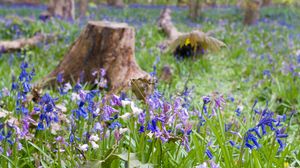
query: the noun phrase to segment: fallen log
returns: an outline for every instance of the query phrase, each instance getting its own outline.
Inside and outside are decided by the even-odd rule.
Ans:
[[[194,30],[190,32],[186,33],[180,32],[177,29],[173,24],[171,18],[171,11],[169,8],[165,8],[161,13],[161,14],[158,21],[158,27],[166,34],[167,38],[167,40],[162,43],[162,47],[160,48],[168,48],[176,57],[195,56],[195,55],[202,54],[208,50],[215,51],[220,49],[221,47],[226,46],[223,42],[216,39],[199,30]]]
[[[0,41],[0,52],[2,53],[6,53],[11,52],[20,51],[25,48],[28,47],[33,47],[39,44],[40,43],[53,41],[55,38],[55,36],[51,35],[42,34],[38,34],[30,38],[23,38],[11,41]]]
[[[124,23],[118,23],[94,21],[89,21],[87,25],[76,40],[70,47],[68,52],[65,55],[57,67],[48,75],[44,81],[48,81],[48,85],[52,86],[56,84],[56,76],[60,74],[63,78],[64,82],[75,82],[79,80],[82,82],[87,82],[93,84],[98,77],[92,74],[93,72],[100,71],[100,69],[105,69],[105,77],[108,83],[109,90],[113,92],[117,92],[128,89],[133,80],[144,79],[140,81],[147,81],[151,80],[150,76],[139,67],[135,59],[135,31],[133,27],[131,27]],[[143,92],[143,96],[145,97],[148,90]],[[142,85],[141,88],[145,89]]]

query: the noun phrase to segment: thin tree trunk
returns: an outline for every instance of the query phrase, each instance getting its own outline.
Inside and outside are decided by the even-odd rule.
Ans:
[[[124,7],[124,3],[123,0],[107,0],[107,4],[115,7]]]
[[[84,17],[86,14],[88,6],[88,0],[80,0],[80,17]]]
[[[185,1],[183,0],[178,0],[177,2],[177,6],[182,7],[180,6],[185,6]]]
[[[202,10],[202,2],[201,4],[200,0],[190,0],[189,3],[189,17],[193,20],[195,21],[201,14]]]
[[[260,11],[261,1],[259,0],[250,0],[246,2],[245,12],[244,21],[243,20],[244,25],[252,25],[256,23],[257,23],[258,20],[260,15]]]
[[[262,6],[268,6],[272,4],[272,0],[263,0],[262,2]]]
[[[48,8],[48,11],[51,16],[56,16],[60,17],[64,19],[69,19],[74,20],[75,18],[75,4],[74,0],[50,0]]]

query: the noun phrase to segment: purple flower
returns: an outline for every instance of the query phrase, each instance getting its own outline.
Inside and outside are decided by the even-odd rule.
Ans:
[[[106,105],[101,109],[103,110],[102,119],[105,121],[109,121],[111,116],[112,116],[112,114],[116,113],[119,111],[115,109],[110,106]]]
[[[202,97],[204,105],[208,104],[211,100],[210,101],[210,97],[206,96]]]
[[[138,119],[139,124],[143,125],[145,122],[146,117],[146,113],[144,112],[143,112],[139,114]]]
[[[112,106],[122,106],[121,100],[118,96],[114,95],[113,94],[110,102]]]

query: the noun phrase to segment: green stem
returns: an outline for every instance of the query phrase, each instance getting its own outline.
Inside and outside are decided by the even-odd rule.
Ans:
[[[272,155],[275,144],[275,139],[277,138],[273,138],[271,147],[270,151],[271,150],[269,155],[268,160],[267,168],[271,167],[269,166],[273,164],[272,163],[271,155]]]

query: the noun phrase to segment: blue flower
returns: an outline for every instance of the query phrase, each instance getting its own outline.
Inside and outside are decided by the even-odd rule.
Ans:
[[[37,130],[44,130],[45,128],[43,123],[41,122],[39,122],[37,128]]]
[[[139,133],[144,133],[145,132],[145,128],[142,124],[142,126],[140,126],[139,131]]]
[[[205,152],[206,154],[209,158],[210,160],[213,159],[213,156],[210,150],[208,149],[207,148]]]
[[[62,83],[63,81],[63,73],[59,73],[56,78],[58,83]]]
[[[122,125],[118,122],[112,122],[109,126],[109,128],[113,130],[114,129],[118,127],[120,128]]]
[[[241,114],[241,108],[239,106],[235,111],[237,116],[239,117]]]
[[[153,133],[157,131],[157,123],[156,119],[152,119],[152,120],[148,122],[147,129],[147,130],[151,130],[152,133],[153,131]]]

